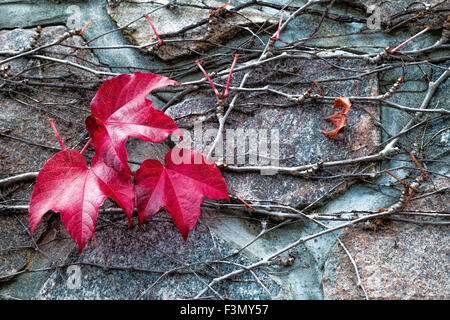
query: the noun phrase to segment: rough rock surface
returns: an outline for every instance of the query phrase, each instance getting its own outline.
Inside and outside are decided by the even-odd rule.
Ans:
[[[228,12],[234,7],[231,5],[227,6],[224,14],[220,17],[210,17],[209,11],[221,7],[223,3],[213,0],[202,1],[192,7],[188,6],[178,6],[174,8],[161,8],[161,4],[167,4],[169,0],[164,0],[157,4],[128,2],[121,2],[107,6],[107,12],[121,30],[124,35],[131,43],[142,46],[157,40],[156,36],[145,18],[141,18],[144,13],[148,13],[151,20],[161,38],[170,40],[160,47],[155,46],[144,48],[143,52],[152,52],[165,61],[192,54],[196,52],[205,52],[230,39],[245,28],[253,28],[263,26],[268,27],[278,22],[276,19],[272,19],[270,15],[254,9],[245,8],[236,13]],[[170,42],[171,39],[181,39],[180,38],[193,39],[197,41],[186,41]],[[189,28],[182,32],[185,28],[198,24],[195,28]]]
[[[419,2],[414,0],[391,0],[387,1],[367,0],[350,0],[349,2],[361,4],[369,15],[371,13],[371,23],[375,24],[380,23],[383,28],[389,28],[396,27],[401,25],[416,28],[429,26],[433,29],[441,29],[450,9],[450,5],[447,1],[429,0]],[[427,11],[433,7],[435,7],[436,12]]]
[[[62,138],[68,148],[80,143],[84,129],[84,119],[89,113],[89,105],[91,96],[96,90],[95,83],[99,81],[89,73],[74,67],[60,64],[56,65],[45,60],[30,60],[25,58],[11,61],[9,65],[10,82],[6,82],[2,87],[4,93],[0,102],[2,109],[0,116],[0,128],[3,141],[11,140],[0,145],[0,151],[3,155],[2,164],[2,172],[10,174],[39,170],[52,154],[60,148],[47,119],[53,118]],[[14,51],[19,50],[31,43],[36,34],[35,29],[17,29],[9,31],[0,31],[0,51]],[[87,50],[78,51],[76,57],[69,56],[73,49],[66,47],[58,47],[58,51],[54,50],[49,56],[83,65],[89,66],[89,62],[97,63],[96,58]],[[54,41],[68,30],[62,26],[43,28],[36,47]],[[14,75],[24,70],[28,70],[23,74],[33,78],[33,84],[40,83],[51,83],[50,87],[35,88],[25,85],[15,85]],[[76,36],[64,41],[70,45],[80,45],[85,41],[80,37]],[[14,136],[35,143],[31,144],[7,137]],[[76,86],[91,85],[93,81],[94,85],[90,91]],[[33,153],[34,157],[24,157],[23,155]],[[67,84],[67,88],[61,87]]]
[[[364,230],[360,228],[348,229],[343,233],[341,238],[352,255],[359,268],[360,274],[369,299],[450,299],[448,283],[450,272],[448,261],[450,253],[450,237],[448,233],[448,226],[443,226],[387,221],[383,223],[388,227],[378,226],[375,234],[373,230]],[[359,299],[363,298],[356,285],[356,276],[352,265],[344,251],[336,245],[325,265],[323,279],[324,299]],[[450,213],[450,200],[447,193],[443,193],[424,198],[411,201],[407,208],[410,211],[441,211]],[[416,196],[450,186],[448,180],[442,179],[436,179],[433,183],[423,188],[421,193]],[[400,218],[417,219],[413,216]]]
[[[206,224],[201,224],[190,234],[190,241],[184,243],[169,216],[158,217],[143,226],[127,229],[124,215],[110,217],[120,228],[115,228],[100,218],[96,231],[99,247],[88,246],[80,259],[75,243],[69,236],[57,214],[48,213],[37,227],[32,242],[28,232],[27,213],[9,212],[0,214],[0,298],[91,299],[131,299],[137,297],[165,271],[183,263],[213,260],[220,256],[228,255],[235,248],[217,238],[213,240]],[[35,78],[37,82],[55,83],[55,87],[46,87],[38,91],[10,84],[4,85],[2,89],[11,89],[9,94],[2,94],[2,111],[0,115],[1,137],[0,149],[2,175],[9,176],[23,172],[38,171],[49,158],[60,149],[57,140],[48,123],[48,118],[53,118],[67,148],[84,141],[84,119],[89,113],[89,104],[99,80],[91,74],[70,66],[54,65],[45,61],[21,59],[10,62],[9,78],[12,82],[19,71],[28,68],[27,75]],[[163,299],[190,298],[203,288],[204,283],[192,273],[180,272],[157,284],[156,288],[146,293],[142,298]],[[73,290],[67,284],[71,274],[65,269],[19,274],[23,269],[39,269],[76,261],[131,269],[106,271],[103,267],[81,266],[82,288]],[[131,138],[127,144],[130,162],[139,163],[148,158],[163,159],[167,148],[161,144],[146,143]],[[35,37],[35,29],[15,29],[10,31],[0,31],[0,51],[16,51],[29,45]],[[262,290],[251,274],[243,277],[243,282],[235,282],[224,287],[222,294],[227,297],[256,299],[261,297]],[[90,67],[88,62],[99,63],[89,50],[78,51],[77,57],[69,56],[73,49],[61,46],[52,48],[51,56]],[[1,197],[14,197],[16,204],[27,204],[33,188],[33,183],[23,183],[1,189]],[[292,298],[291,294],[262,272],[256,272],[269,289],[273,298]],[[36,47],[52,41],[67,31],[66,27],[44,27]],[[196,266],[201,277],[203,272],[214,276],[219,272],[231,272],[232,266],[200,266]],[[64,43],[75,45],[83,45],[83,38],[73,36]],[[83,90],[69,85],[92,85],[93,90]],[[144,271],[138,275],[131,268],[152,270],[156,272]],[[248,264],[249,260],[238,256],[240,264]],[[108,200],[104,207],[112,206]],[[206,282],[210,279],[203,276],[202,280]],[[137,169],[137,165],[132,163],[132,168]],[[10,137],[20,137],[22,141]],[[35,250],[35,242],[40,250]],[[59,86],[68,85],[67,89]]]
[[[181,264],[177,259],[196,262],[222,257],[252,241],[262,230],[258,215],[232,216],[206,210],[185,244],[170,219],[164,214],[156,216],[141,228],[136,228],[136,217],[128,230],[123,215],[101,215],[96,231],[98,246],[90,242],[82,256],[78,255],[76,245],[66,232],[57,214],[48,214],[38,226],[35,239],[41,251],[36,250],[26,231],[27,212],[2,212],[0,218],[0,298],[93,299],[133,299],[137,297],[152,299],[190,298],[205,286],[194,274],[170,274],[156,281],[162,272]],[[66,65],[58,66],[45,61],[20,59],[10,63],[12,76],[24,67],[34,67],[27,72],[34,77],[33,82],[46,81],[51,83],[93,85],[93,90],[32,85],[34,89],[0,82],[1,90],[13,88],[11,95],[0,90],[0,156],[2,177],[25,171],[36,171],[59,147],[48,124],[48,118],[53,117],[65,142],[71,147],[82,140],[83,121],[89,110],[89,103],[99,83],[97,77]],[[414,225],[396,222],[384,223],[401,233],[380,227],[375,235],[369,230],[346,231],[344,240],[353,255],[360,253],[357,261],[370,298],[409,298],[448,297],[448,250],[448,227]],[[256,273],[275,299],[362,298],[356,288],[354,272],[345,255],[337,249],[330,251],[336,239],[331,234],[303,243],[285,254],[296,259],[293,265],[257,269]],[[253,92],[245,95],[251,104],[240,101],[227,127],[237,127],[241,121],[247,128],[255,126],[249,122],[250,112],[261,122],[266,121],[287,133],[299,123],[307,123],[292,138],[282,137],[288,142],[280,148],[285,154],[280,161],[280,166],[309,162],[307,155],[323,153],[322,146],[333,151],[323,157],[358,155],[358,151],[351,150],[359,140],[348,134],[365,135],[352,122],[337,141],[324,141],[320,128],[332,128],[323,118],[333,113],[330,104],[309,103],[298,107],[273,107],[278,98]],[[84,26],[92,18],[93,23],[82,36],[90,41],[100,34],[107,34],[92,42],[91,46],[117,46],[128,44],[119,32],[108,33],[117,26],[108,16],[104,0],[80,1],[11,1],[0,6],[0,51],[20,48],[32,41],[34,29],[11,29],[69,24],[78,15],[68,7],[79,9],[77,27]],[[267,68],[258,73],[260,80],[266,76],[272,82],[248,83],[254,87],[279,86],[281,81],[296,82],[282,87],[297,93],[302,92],[316,80],[328,95],[346,94],[353,89],[355,94],[376,94],[377,79],[362,83],[343,81],[336,87],[321,80],[342,76],[356,76],[352,73],[338,72],[318,62],[288,62],[297,77],[287,73],[275,78]],[[255,242],[233,261],[248,265],[268,256],[299,238],[321,231],[320,227],[301,221],[273,231]],[[302,179],[286,176],[271,180],[261,179],[251,184],[252,174],[246,174],[248,181],[237,181],[239,195],[246,197],[244,186],[255,190],[249,195],[258,194],[265,198],[272,194],[276,182],[281,186],[279,196],[289,195],[282,201],[296,203],[293,191],[307,202],[323,193],[319,186],[329,187],[324,180],[313,181],[318,190],[305,188],[305,194],[298,192]],[[137,70],[158,70],[174,64],[161,62],[131,48],[109,50],[93,49],[97,58],[115,72],[133,72]],[[343,195],[329,202],[324,212],[355,209],[372,210],[389,204],[391,197],[362,184],[354,186]],[[318,38],[313,42],[327,47],[356,46],[385,46],[400,43],[414,32],[406,27],[391,34],[369,33],[347,37]],[[440,121],[430,121],[425,141],[433,138],[423,157],[435,159],[436,170],[444,174],[450,134],[445,130],[433,136],[448,125],[444,118]],[[392,101],[409,106],[423,99],[424,85],[422,70],[435,78],[434,68],[422,64],[420,71],[415,65],[408,69],[407,80]],[[241,277],[214,287],[223,297],[265,299],[269,296],[248,272]],[[292,21],[282,34],[280,43],[308,36],[318,23],[320,16],[303,15]],[[139,162],[150,157],[161,160],[166,152],[165,148],[130,138],[127,148],[131,162]],[[0,196],[2,204],[27,204],[34,184],[30,182],[2,188]],[[79,261],[85,264],[80,265],[81,289],[69,288],[73,275],[66,267],[39,272],[27,272],[11,277],[12,273],[25,267],[37,269]],[[382,125],[391,133],[398,132],[411,117],[397,110],[382,108]],[[317,35],[355,33],[366,25],[358,23],[345,24],[325,19]],[[57,54],[71,52],[72,48],[54,47],[47,54],[100,70],[98,65],[85,64],[84,59],[97,63],[89,50],[80,50],[76,54],[83,59]],[[203,112],[206,103],[210,109],[204,118],[215,119],[215,98],[209,90],[212,99],[186,101],[182,106]],[[380,93],[387,91],[400,75],[401,70],[379,73]],[[448,107],[449,80],[440,86],[430,106]],[[439,39],[440,32],[428,32],[407,45],[416,48],[429,46]],[[231,266],[209,266],[197,273],[202,280],[231,271]],[[360,115],[362,106],[379,118],[373,107],[354,104],[348,120],[367,119]],[[405,146],[420,144],[424,132],[420,126],[417,133],[403,142]],[[142,36],[152,36],[153,32],[145,19],[140,19]],[[331,11],[360,15],[362,11],[339,9],[337,0]],[[7,134],[57,149],[51,149],[8,138]],[[44,27],[44,35],[55,31],[54,39],[65,27]],[[372,127],[366,130],[375,136],[368,139],[377,142],[377,131]],[[190,117],[176,119],[180,124],[191,125]],[[110,4],[129,5],[130,1],[109,0]],[[66,42],[79,45],[83,39],[75,37]],[[439,210],[439,201],[428,205],[430,210]],[[352,62],[337,65],[358,70]],[[448,202],[448,193],[442,195],[440,203]],[[233,85],[237,85],[241,77],[235,73]],[[193,61],[179,60],[183,64],[194,66]],[[380,266],[383,272],[371,269],[370,265]],[[134,23],[122,33],[133,32]],[[225,173],[228,179],[236,179],[233,173]],[[285,0],[270,0],[282,6]],[[324,263],[327,281],[322,281]],[[277,18],[278,10],[267,10]],[[215,298],[210,290],[204,298]],[[385,2],[380,8],[389,8],[389,2]],[[421,18],[416,25],[429,22]],[[318,172],[326,176],[334,171]],[[110,265],[124,270],[107,269]],[[155,40],[143,38],[144,44]],[[215,128],[214,121],[205,127]],[[418,283],[407,282],[409,276]],[[401,270],[396,264],[412,270]],[[191,81],[188,76],[179,81]],[[153,22],[159,18],[151,15]]]
[[[219,151],[212,155],[230,165],[262,166],[274,165],[274,160],[279,160],[279,166],[295,166],[318,162],[353,158],[372,152],[379,141],[379,134],[371,118],[379,119],[378,109],[370,104],[353,102],[348,118],[348,125],[336,140],[325,136],[320,129],[332,130],[331,126],[324,118],[332,114],[336,109],[331,108],[332,102],[326,104],[311,100],[301,105],[284,103],[286,98],[260,91],[241,94],[225,129],[244,130],[240,132],[235,130],[235,138],[225,135],[224,141],[218,145],[223,147],[222,159]],[[255,70],[247,87],[259,88],[269,84],[272,88],[283,86],[283,91],[292,94],[303,94],[309,88],[316,88],[312,80],[317,80],[324,91],[331,95],[350,96],[354,95],[373,96],[377,94],[377,82],[375,77],[365,77],[361,80],[340,80],[355,75],[354,71],[339,70],[321,60],[297,59],[288,59],[265,65]],[[290,175],[232,172],[225,171],[224,176],[231,192],[245,199],[265,199],[282,202],[294,206],[304,206],[327,194],[340,179],[322,179],[306,180]],[[191,99],[169,108],[166,113],[174,118],[179,127],[188,129],[194,142],[190,147],[206,154],[213,139],[218,125],[215,114],[216,100],[215,96],[211,98]],[[253,129],[260,140],[264,133],[261,128],[267,131],[267,151],[241,134]],[[322,169],[317,174],[321,176],[330,176],[351,173],[356,167]],[[349,70],[357,70],[359,62],[342,60],[338,63]],[[238,72],[233,75],[232,86],[238,86],[244,72]],[[194,122],[201,122],[202,131],[191,127]],[[279,139],[279,154],[273,153]],[[337,191],[343,191],[349,185],[342,185]],[[245,149],[239,148],[239,143],[245,144]],[[279,138],[271,130],[278,130]],[[231,94],[227,101],[228,104],[233,98]],[[185,139],[183,146],[190,140]]]
[[[71,275],[70,271],[63,267],[62,274],[55,271],[42,287],[37,297],[41,299],[185,299],[192,298],[202,290],[211,277],[230,272],[235,269],[232,265],[210,263],[204,264],[198,262],[215,260],[219,256],[229,255],[234,248],[212,234],[206,222],[200,222],[190,235],[188,241],[184,242],[168,215],[162,213],[139,228],[135,219],[131,228],[127,228],[127,219],[118,217],[105,217],[109,220],[99,220],[96,230],[98,246],[88,245],[80,258],[75,249],[67,261],[86,263],[80,266],[80,288],[67,286]],[[249,282],[234,282],[216,288],[221,295],[233,299],[288,299],[292,297],[273,280],[261,271],[257,271],[258,276],[269,290],[272,296],[263,293],[259,285],[249,273],[240,278]],[[236,262],[242,264],[249,264],[248,260],[240,257]],[[160,279],[164,272],[173,270],[173,274],[167,274]],[[192,264],[191,268],[182,266],[186,264]],[[109,265],[117,268],[108,270]],[[132,268],[137,271],[131,273]]]
[[[56,86],[40,90],[25,86],[16,85],[14,75],[26,69],[25,74],[34,78],[36,82],[52,82],[58,85],[64,83],[65,78],[78,79],[80,83],[95,79],[88,73],[75,68],[60,65],[56,66],[43,60],[16,59],[8,63],[9,82],[3,82],[0,103],[0,135],[1,173],[8,176],[25,172],[39,171],[43,164],[60,148],[47,119],[53,118],[67,147],[77,144],[81,139],[81,135],[84,129],[84,118],[89,110],[89,102],[86,98],[86,92],[72,88],[64,89]],[[25,249],[13,249],[16,247],[35,248],[29,237],[27,215],[0,214],[0,277],[16,272],[32,264],[32,255]],[[0,51],[16,51],[26,47],[37,38],[35,29],[15,29],[10,31],[0,31]],[[79,52],[77,57],[66,57],[73,50],[67,47],[60,47],[51,56],[85,65],[89,62],[97,63],[96,58],[88,51]],[[32,185],[15,184],[2,190],[1,198],[13,195],[18,204],[21,198],[26,205],[32,190]],[[64,26],[43,28],[35,46],[39,46],[53,41],[67,30]],[[34,238],[38,243],[44,235],[51,220],[47,215],[37,228]],[[83,43],[82,37],[73,37],[65,42],[74,45],[79,45]],[[0,60],[7,58],[0,55]]]

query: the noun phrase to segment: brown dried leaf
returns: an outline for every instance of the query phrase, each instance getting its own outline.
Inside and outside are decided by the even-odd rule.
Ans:
[[[340,98],[336,98],[332,108],[338,108],[343,107],[343,113],[346,114],[350,111],[351,103],[349,98],[345,97],[338,97]]]
[[[347,124],[347,119],[344,113],[344,110],[340,110],[342,111],[337,111],[332,115],[325,118],[325,120],[329,121],[333,126],[336,129],[331,131],[325,131],[322,127],[322,132],[327,136],[331,138],[336,139],[337,138],[337,134],[343,130],[343,129]]]
[[[340,97],[335,99],[334,103],[331,108],[344,108],[341,110],[335,111],[333,115],[326,117],[325,120],[329,121],[333,126],[336,129],[331,131],[325,131],[322,127],[322,132],[329,137],[335,139],[337,138],[338,133],[342,131],[347,124],[347,120],[346,115],[350,110],[351,104],[350,99],[346,97]]]

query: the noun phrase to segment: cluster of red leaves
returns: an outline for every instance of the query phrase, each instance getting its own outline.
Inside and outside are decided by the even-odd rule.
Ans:
[[[336,139],[339,132],[343,131],[344,128],[347,124],[347,119],[346,114],[350,111],[351,103],[349,98],[345,97],[336,98],[332,108],[344,108],[334,112],[333,115],[324,118],[331,123],[335,129],[330,131],[325,131],[322,127],[322,132],[327,136],[331,138]]]
[[[152,107],[154,103],[146,98],[152,90],[169,85],[178,83],[166,77],[154,74],[137,72],[133,75],[123,74],[106,81],[100,87],[91,104],[91,114],[86,120],[86,126],[96,153],[91,161],[91,168],[87,167],[85,159],[82,154],[74,150],[63,150],[49,159],[37,176],[36,182],[30,202],[29,219],[31,234],[44,215],[50,210],[60,213],[64,225],[78,245],[80,254],[87,242],[93,235],[99,208],[108,196],[119,205],[127,216],[130,224],[136,202],[140,225],[164,207],[172,217],[184,240],[197,222],[200,215],[200,208],[204,196],[213,199],[229,199],[226,184],[217,167],[208,161],[198,152],[185,149],[174,149],[169,151],[165,158],[165,168],[159,161],[152,159],[145,160],[137,172],[133,173],[129,167],[125,142],[130,137],[135,137],[145,141],[160,142],[164,140],[171,134],[182,134],[172,119],[161,111]]]

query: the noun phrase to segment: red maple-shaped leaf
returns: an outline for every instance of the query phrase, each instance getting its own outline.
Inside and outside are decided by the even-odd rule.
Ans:
[[[77,242],[80,254],[93,234],[99,208],[108,196],[117,203],[127,215],[130,222],[134,207],[134,193],[130,175],[123,171],[119,172],[99,161],[95,155],[91,162],[91,168],[87,167],[85,159],[81,154],[74,150],[67,150],[58,153],[49,159],[37,176],[29,208],[29,225],[32,233],[44,214],[51,210],[60,213],[63,223],[73,239]]]
[[[144,161],[135,175],[135,191],[140,225],[154,215],[163,207],[172,217],[185,242],[188,235],[199,219],[201,212],[200,208],[205,196],[211,199],[229,199],[227,186],[219,170],[214,164],[210,163],[198,152],[186,149],[173,149],[165,155],[165,168],[159,161],[151,159]]]
[[[131,173],[128,164],[125,143],[129,137],[135,137],[145,141],[160,142],[166,139],[170,134],[175,133],[181,137],[181,132],[172,119],[161,111],[153,108],[153,102],[146,97],[152,90],[172,84],[178,84],[178,82],[157,74],[137,72],[133,74],[122,74],[104,82],[100,87],[91,103],[91,115],[86,120],[86,127],[90,134],[95,151],[99,158],[107,164],[117,170],[126,170]]]

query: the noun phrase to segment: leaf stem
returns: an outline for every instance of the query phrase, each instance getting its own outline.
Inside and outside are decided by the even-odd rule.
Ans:
[[[80,153],[82,155],[89,145],[91,143],[92,139],[91,137],[87,142],[83,148]]]
[[[275,40],[279,40],[279,39],[281,28],[284,12],[284,10],[281,10],[281,14],[279,22],[278,27],[277,33],[275,37]]]
[[[410,38],[399,45],[393,49],[388,52],[391,54],[393,54],[395,52],[404,45],[411,41],[420,35],[424,33],[430,29],[430,28],[428,25],[426,28]]]
[[[314,83],[318,89],[320,94],[323,96],[326,95],[324,93],[318,84],[319,83],[315,80],[313,80]]]
[[[207,73],[201,65],[199,61],[200,60],[196,60],[195,62],[200,69],[204,74],[207,79],[210,83],[216,95],[216,96],[220,98],[220,96],[221,96],[219,92],[212,81]]]
[[[66,149],[60,136],[55,126],[54,121],[53,119],[49,119],[50,124],[60,144],[63,151],[67,150]]]
[[[415,192],[415,189],[411,189],[411,191],[408,198],[407,199],[403,205],[401,209],[401,211],[403,211],[409,202]]]
[[[230,71],[226,87],[225,91],[223,95],[223,98],[226,98],[228,96],[229,88],[231,80],[231,77],[236,63],[238,58],[238,54],[236,54],[233,61]]]
[[[390,175],[406,187],[409,187],[410,186],[409,183],[405,182],[390,172],[386,169],[383,170]]]
[[[79,35],[82,35],[84,32],[89,26],[92,22],[94,20],[90,19],[89,21],[79,33]]]
[[[229,5],[231,2],[231,0],[230,0],[227,2],[222,6],[213,11],[210,11],[209,14],[212,15],[216,14],[217,13],[222,9]]]
[[[237,195],[234,196],[243,203],[249,208],[253,210],[255,210],[255,208],[254,208],[243,199]]]
[[[148,14],[145,14],[145,16],[154,32],[158,40],[158,46],[161,46],[163,42],[160,38],[153,24],[150,19]]]
[[[422,173],[422,176],[423,174],[425,180],[428,180],[429,176],[424,170],[419,163],[415,157],[413,153],[410,152],[410,155],[415,163],[418,167]]]
[[[92,235],[93,245],[94,243],[94,248],[98,248],[99,246],[94,232]]]

